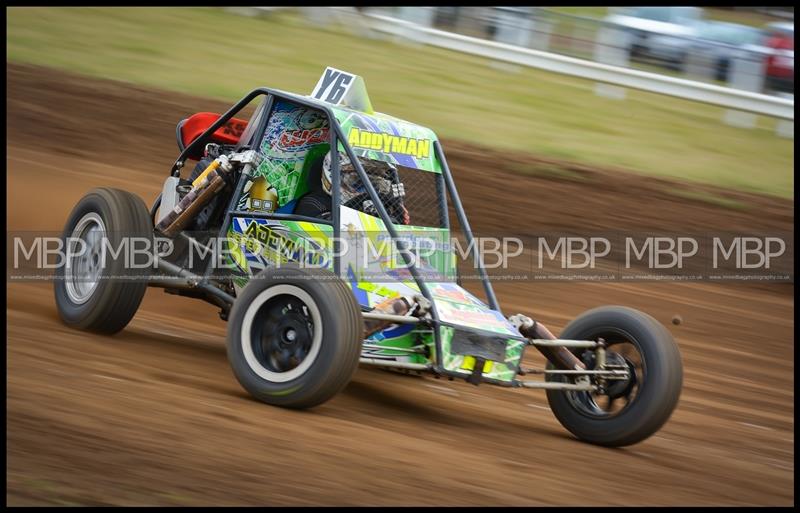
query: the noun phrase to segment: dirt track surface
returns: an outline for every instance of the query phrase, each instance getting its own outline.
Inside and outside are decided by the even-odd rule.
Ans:
[[[506,283],[496,286],[505,310],[533,314],[556,333],[581,311],[603,304],[623,304],[644,310],[668,326],[680,346],[685,368],[684,391],[678,408],[662,430],[642,444],[614,451],[577,442],[554,419],[541,392],[470,385],[361,368],[343,393],[315,410],[300,412],[266,406],[249,398],[229,371],[224,348],[225,326],[211,305],[150,289],[138,314],[124,332],[109,338],[71,330],[60,324],[49,283],[12,283],[8,286],[7,499],[8,504],[323,505],[786,505],[794,504],[793,286],[692,283]],[[225,109],[221,103],[15,65],[8,67],[8,230],[60,230],[72,206],[93,186],[125,188],[152,202],[175,155],[174,123],[195,111]],[[793,228],[793,202],[725,191],[749,207],[731,210],[675,197],[661,181],[572,166],[588,181],[510,174],[484,151],[444,141],[475,230],[514,229],[531,222],[545,230],[597,229],[664,230],[698,229],[785,230]],[[512,182],[509,190],[537,192],[510,197],[484,185],[498,182],[497,172]],[[520,164],[535,167],[555,164],[515,155]],[[684,317],[680,327],[668,322],[676,312]],[[543,201],[556,203],[557,209],[541,208]]]

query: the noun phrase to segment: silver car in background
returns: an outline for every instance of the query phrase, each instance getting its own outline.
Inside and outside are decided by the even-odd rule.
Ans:
[[[699,29],[703,21],[703,10],[697,7],[677,6],[675,7],[629,7],[614,9],[614,12],[604,19],[605,23],[628,34],[627,52],[631,61],[652,62],[679,70],[683,69],[688,49],[688,40],[697,36]]]
[[[737,58],[741,58],[764,61],[771,52],[770,48],[765,45],[766,35],[765,31],[756,27],[726,22],[708,21],[699,26],[697,36],[692,40],[688,42],[688,50],[694,59],[708,69],[708,77],[721,82],[728,82],[732,61]]]

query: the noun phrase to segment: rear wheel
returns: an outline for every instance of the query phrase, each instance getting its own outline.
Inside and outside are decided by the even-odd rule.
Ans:
[[[547,390],[547,397],[552,411],[564,427],[580,439],[595,444],[607,446],[624,446],[638,443],[658,431],[669,418],[678,402],[682,385],[682,363],[677,346],[666,328],[648,315],[630,308],[612,306],[598,308],[585,312],[566,327],[560,338],[579,340],[604,340],[607,346],[607,365],[620,369],[628,369],[630,378],[623,380],[608,380],[602,392],[569,391]],[[594,367],[595,350],[577,350],[576,354],[590,369]],[[562,375],[548,375],[548,381],[575,381]]]
[[[235,376],[240,383],[251,395],[265,403],[294,408],[308,408],[326,402],[346,386],[358,366],[364,329],[360,308],[347,284],[329,271],[285,267],[265,269],[253,278],[235,301],[229,317],[227,345],[228,358]]]
[[[112,334],[122,330],[134,316],[144,296],[147,285],[146,268],[142,265],[147,255],[140,253],[132,255],[127,251],[135,239],[139,251],[143,248],[141,240],[148,239],[152,243],[152,224],[147,207],[138,196],[118,189],[99,188],[91,191],[76,205],[69,217],[62,235],[66,258],[65,264],[56,270],[54,287],[55,299],[60,318],[69,326],[94,332]]]

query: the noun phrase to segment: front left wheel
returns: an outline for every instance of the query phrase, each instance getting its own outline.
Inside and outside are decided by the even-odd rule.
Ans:
[[[285,266],[266,269],[251,279],[233,305],[228,322],[227,351],[229,362],[239,383],[255,398],[268,404],[293,408],[309,408],[327,401],[346,386],[358,366],[364,329],[360,308],[347,284],[330,272]]]

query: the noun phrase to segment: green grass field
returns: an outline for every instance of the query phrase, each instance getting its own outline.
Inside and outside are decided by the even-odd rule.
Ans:
[[[514,70],[496,67],[488,60],[454,52],[356,36],[346,28],[313,28],[299,14],[284,12],[253,18],[236,15],[219,8],[7,8],[7,60],[45,65],[89,75],[234,101],[253,88],[262,85],[308,94],[328,64],[364,76],[375,109],[428,126],[442,137],[460,139],[494,147],[519,150],[601,166],[621,167],[636,172],[696,181],[793,198],[793,141],[774,135],[775,120],[761,117],[757,130],[736,129],[722,123],[722,108],[631,90],[624,101],[596,97],[591,81],[525,68]]]

